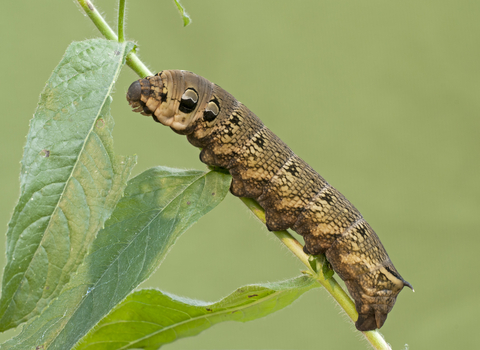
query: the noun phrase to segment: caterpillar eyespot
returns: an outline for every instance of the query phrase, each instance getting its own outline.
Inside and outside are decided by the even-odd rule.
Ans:
[[[330,185],[314,170],[264,125],[258,117],[226,91],[202,77],[190,72],[174,70],[168,70],[132,83],[127,94],[127,100],[136,112],[151,116],[157,121],[172,128],[177,133],[186,135],[189,143],[202,148],[200,160],[208,165],[227,169],[232,176],[231,193],[236,196],[255,198],[265,210],[267,229],[272,230],[282,230],[291,228],[305,239],[305,252],[313,255],[324,253],[334,270],[344,281],[355,303],[359,316],[355,324],[358,330],[365,331],[382,327],[400,292],[405,286],[413,288],[396,270],[377,235],[355,207],[337,190]]]
[[[198,100],[198,96],[197,92],[193,89],[186,89],[181,98],[180,103],[179,110],[184,113],[190,113],[196,108]]]
[[[211,101],[209,102],[208,102],[207,106],[204,112],[204,120],[208,121],[209,122],[213,121],[218,115],[220,111],[217,101]]]

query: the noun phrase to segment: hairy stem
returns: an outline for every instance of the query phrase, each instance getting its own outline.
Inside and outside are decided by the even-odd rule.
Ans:
[[[127,55],[126,60],[126,64],[142,78],[155,74],[151,72],[147,67],[139,58],[134,52],[132,52]]]
[[[89,0],[77,0],[80,5],[88,16],[106,39],[113,40],[117,41],[118,39],[115,33]]]
[[[326,279],[323,273],[323,264],[319,257],[315,257],[317,266],[316,271],[313,270],[309,261],[309,256],[304,253],[302,245],[287,231],[271,231],[308,269],[310,273],[332,296],[342,308],[352,321],[356,321],[358,314],[355,308],[355,304],[352,300],[333,277]],[[391,348],[380,333],[376,331],[370,331],[362,332],[374,349],[386,350]],[[241,197],[241,200],[254,214],[262,223],[266,224],[264,209],[254,199]]]
[[[124,42],[125,40],[124,30],[125,28],[125,24],[124,20],[125,16],[125,6],[126,0],[119,0],[118,19],[118,41],[120,42]]]
[[[317,267],[315,272],[310,263],[310,256],[304,253],[302,245],[287,231],[273,231],[274,235],[308,268],[309,272],[334,298],[350,318],[352,321],[356,321],[358,314],[356,311],[354,302],[336,281],[333,277],[327,278],[323,275],[323,264],[318,257],[315,258]],[[77,0],[86,13],[103,35],[108,39],[118,41],[117,36],[90,1],[86,0]],[[133,70],[142,78],[153,74],[145,65],[133,51],[127,57],[127,65]],[[383,350],[392,350],[379,331],[370,331],[362,332],[367,340],[374,349]],[[255,215],[261,221],[265,224],[265,213],[262,207],[252,198],[241,198],[244,203]],[[119,15],[119,31],[121,40],[123,41],[123,36],[125,0],[120,0]]]
[[[118,38],[116,34],[97,10],[89,0],[76,0],[88,16],[106,39],[118,41]],[[127,56],[126,61],[127,65],[141,77],[143,78],[150,75],[154,75],[152,73],[138,57],[135,52],[130,52]]]

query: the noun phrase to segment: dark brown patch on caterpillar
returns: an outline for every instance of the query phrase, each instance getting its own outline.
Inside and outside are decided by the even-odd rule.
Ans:
[[[186,135],[189,143],[202,148],[199,159],[208,165],[227,169],[232,176],[231,192],[236,196],[255,198],[265,210],[268,230],[282,230],[291,228],[305,238],[305,252],[315,255],[321,253],[325,254],[333,269],[344,281],[355,302],[359,317],[355,324],[358,330],[365,331],[382,327],[396,300],[398,293],[406,286],[413,288],[400,275],[393,265],[377,235],[354,206],[338,191],[327,183],[324,179],[264,125],[258,117],[226,91],[202,77],[186,71],[168,70],[135,82],[128,88],[127,99],[134,111],[149,116],[180,134]]]

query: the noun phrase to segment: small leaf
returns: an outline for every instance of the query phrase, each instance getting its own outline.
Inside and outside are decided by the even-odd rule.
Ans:
[[[334,272],[332,268],[325,255],[324,254],[320,254],[316,256],[318,262],[321,267],[321,270],[325,280],[327,280],[331,278],[334,274]]]
[[[121,43],[96,39],[71,44],[48,80],[31,123],[21,165],[21,195],[8,227],[7,236],[7,264],[4,271],[0,304],[0,330],[5,331],[40,313],[45,306],[58,295],[82,262],[88,246],[111,213],[121,196],[135,159],[131,157],[119,157],[114,154],[112,137],[113,121],[109,111],[113,86],[128,53],[133,47],[133,43]]]
[[[131,294],[93,329],[77,346],[75,350],[106,349],[140,349],[152,350],[160,348],[161,346],[179,339],[196,335],[218,323],[229,321],[247,322],[270,314],[287,306],[308,290],[320,286],[313,279],[305,276],[301,276],[290,280],[280,282],[245,286],[238,289],[230,295],[214,304],[180,297],[156,290],[141,290]]]
[[[324,254],[319,254],[317,255],[309,255],[308,258],[308,262],[313,271],[317,273],[321,272],[324,277],[325,281],[331,278],[334,274],[334,272],[330,264],[326,258]]]
[[[105,224],[105,228],[99,232],[83,264],[59,297],[51,303],[41,316],[26,325],[20,335],[4,344],[1,350],[14,349],[35,349],[38,345],[50,350],[60,350],[69,349],[158,267],[177,238],[199,219],[221,202],[229,190],[230,176],[218,172],[187,171],[161,167],[157,167],[148,170],[129,181],[124,196],[119,202],[111,217]]]
[[[327,264],[326,262],[322,267],[322,270],[325,280],[327,280],[333,277],[334,273],[334,270],[333,270],[327,260]]]
[[[309,255],[308,257],[308,261],[310,266],[314,272],[318,272],[317,269],[317,258],[316,260],[315,256]]]
[[[181,5],[179,0],[174,0],[175,4],[176,4],[177,8],[181,15],[183,19],[183,21],[184,27],[185,27],[191,23],[191,19],[187,12],[186,12],[184,7]]]

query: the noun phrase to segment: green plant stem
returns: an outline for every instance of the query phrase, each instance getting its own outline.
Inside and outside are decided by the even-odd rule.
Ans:
[[[316,259],[317,265],[321,268],[316,268],[317,272],[313,270],[310,264],[308,255],[304,253],[302,245],[287,231],[271,231],[282,243],[309,269],[309,273],[330,293],[350,318],[352,321],[356,321],[358,317],[354,302],[352,300],[333,277],[326,280],[322,272],[321,263],[317,257]],[[380,349],[384,350],[391,349],[390,347],[381,334],[377,330],[373,331],[362,332],[367,340],[370,342],[374,349]],[[242,202],[249,208],[262,223],[266,223],[264,210],[254,199],[241,197]]]
[[[120,42],[124,42],[125,40],[124,30],[125,24],[124,20],[125,16],[125,6],[126,0],[119,0],[118,20],[118,41]]]
[[[144,64],[134,52],[132,52],[127,55],[126,60],[126,64],[142,78],[154,75]]]
[[[106,39],[118,41],[118,38],[116,34],[89,0],[76,0],[88,16]],[[153,74],[144,64],[138,57],[135,52],[130,52],[127,56],[126,61],[127,65],[138,74],[142,78]]]
[[[101,15],[96,9],[90,1],[86,0],[77,0],[80,5],[88,16],[99,30],[104,37],[110,40],[118,40],[117,36],[115,33]]]
[[[354,303],[348,295],[336,281],[333,277],[325,279],[322,272],[322,268],[317,268],[315,272],[310,265],[309,256],[303,252],[303,246],[287,231],[273,231],[273,233],[300,261],[306,265],[310,273],[336,300],[353,322],[358,318]],[[100,31],[107,39],[114,40],[118,40],[117,36],[89,0],[77,0],[87,14]],[[127,65],[131,68],[142,78],[152,74],[135,53],[131,52],[127,57]],[[362,332],[374,349],[383,350],[390,350],[391,348],[379,332],[373,331]],[[250,198],[242,198],[241,199],[245,204],[257,217],[261,221],[265,224],[265,213],[262,207],[254,200]],[[321,262],[317,259],[317,266],[321,266]],[[120,25],[120,14],[119,16],[119,27]]]

